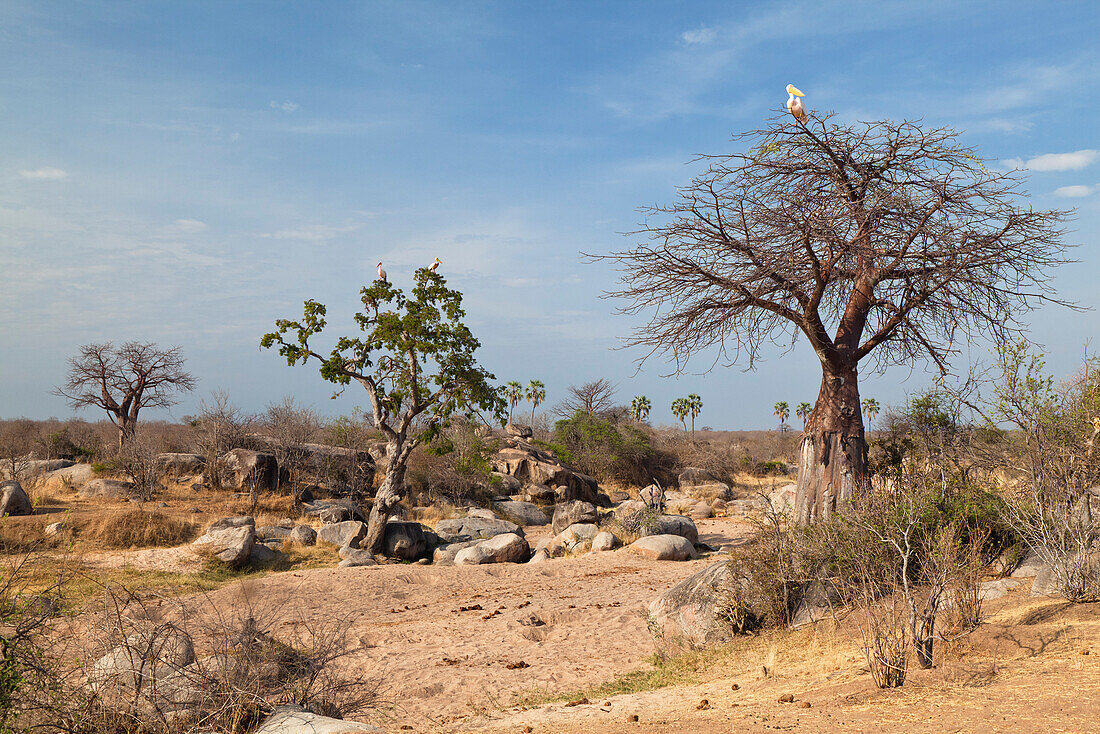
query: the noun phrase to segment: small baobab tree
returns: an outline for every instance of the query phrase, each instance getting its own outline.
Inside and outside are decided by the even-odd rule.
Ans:
[[[533,426],[535,411],[538,406],[545,400],[547,392],[544,383],[538,380],[531,380],[526,387],[525,397],[532,405],[531,417],[530,421]]]
[[[773,407],[773,414],[779,419],[781,430],[786,430],[786,421],[790,414],[789,404],[785,401],[778,401]]]
[[[179,347],[163,348],[153,343],[129,342],[116,347],[110,342],[83,345],[77,355],[69,360],[69,370],[65,383],[54,390],[55,394],[65,398],[72,408],[96,407],[105,411],[118,430],[119,450],[134,436],[140,411],[146,408],[165,408],[178,404],[177,393],[193,391],[196,381],[184,368],[185,361]]]
[[[310,345],[327,326],[325,305],[312,300],[306,301],[301,321],[277,320],[275,331],[262,336],[261,347],[276,348],[290,366],[317,362],[322,378],[339,386],[338,393],[354,380],[365,389],[371,404],[374,425],[387,439],[386,477],[376,493],[362,547],[377,555],[384,549],[385,524],[406,492],[405,475],[411,454],[418,445],[430,441],[458,414],[472,418],[486,410],[504,424],[504,400],[490,383],[494,378],[479,365],[474,355],[480,344],[463,321],[462,294],[449,288],[441,275],[425,266],[414,273],[415,284],[409,296],[381,276],[360,291],[364,310],[353,317],[362,335],[357,337],[341,336],[327,355]]]
[[[520,382],[513,380],[506,383],[503,388],[504,396],[508,403],[509,408],[508,415],[508,423],[511,423],[512,416],[515,405],[523,399],[524,395],[523,387]]]
[[[687,405],[688,411],[691,417],[691,431],[693,439],[695,435],[695,419],[700,414],[703,407],[703,402],[701,398],[698,394],[693,393],[688,395],[687,400]]]
[[[636,422],[643,422],[648,420],[651,408],[651,401],[645,395],[638,395],[633,398],[631,402],[630,409],[631,418]]]
[[[809,403],[804,401],[799,403],[795,410],[796,416],[804,422],[804,428],[814,407]]]
[[[743,360],[752,369],[766,344],[802,339],[820,360],[822,383],[800,446],[796,515],[802,523],[828,517],[854,494],[869,487],[866,443],[858,387],[859,372],[925,359],[945,373],[956,344],[979,334],[1003,343],[1020,331],[1022,315],[1045,302],[1059,302],[1050,285],[1051,270],[1066,261],[1062,227],[1067,212],[1033,210],[1020,188],[1020,174],[991,169],[950,130],[904,121],[839,123],[829,113],[798,122],[783,111],[761,128],[736,137],[740,153],[698,158],[706,167],[670,205],[650,207],[639,233],[645,240],[628,250],[594,257],[611,262],[622,271],[620,288],[606,295],[626,300],[624,314],[652,313],[628,343],[646,349],[644,358],[666,355],[682,373],[693,356],[708,350],[707,362],[730,365]]]
[[[880,412],[880,407],[878,401],[874,398],[869,398],[862,399],[862,410],[868,424],[872,421],[875,416]]]
[[[686,418],[690,411],[689,403],[687,398],[678,398],[673,400],[670,407],[672,412],[682,424],[682,425],[686,434],[687,432]]]

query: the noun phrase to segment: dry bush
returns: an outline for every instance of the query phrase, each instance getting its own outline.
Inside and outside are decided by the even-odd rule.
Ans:
[[[128,439],[120,450],[113,466],[133,484],[131,491],[132,496],[143,501],[151,501],[163,488],[159,481],[163,473],[163,468],[156,458],[162,447],[156,437],[143,427]]]
[[[203,456],[205,461],[204,472],[204,482],[215,489],[221,488],[227,471],[222,456],[232,449],[245,446],[245,435],[251,430],[253,418],[233,405],[228,394],[223,391],[214,391],[209,403],[205,401],[201,404],[199,414],[185,417],[192,430],[190,449]]]
[[[406,476],[409,500],[416,504],[487,505],[498,491],[493,481],[489,458],[498,447],[498,440],[481,427],[461,419],[444,428],[432,443],[415,449],[409,460]]]
[[[296,704],[321,715],[340,717],[358,714],[378,705],[381,676],[338,677],[333,665],[350,652],[347,619],[327,617],[322,621],[291,617],[280,604],[262,602],[243,584],[234,599],[199,597],[187,599],[150,597],[109,586],[99,601],[71,616],[61,616],[54,605],[10,603],[27,595],[7,593],[7,585],[0,585],[0,609],[8,630],[22,631],[22,638],[5,632],[5,655],[0,661],[0,731],[37,731],[73,734],[172,734],[185,731],[240,734],[253,730],[277,705]],[[28,571],[17,568],[7,579],[25,579]],[[64,593],[65,581],[50,587],[53,592]]]
[[[138,507],[104,514],[96,517],[80,529],[80,538],[95,541],[106,548],[117,549],[176,546],[193,539],[196,535],[198,527],[193,523],[186,522],[175,519],[158,512]]]

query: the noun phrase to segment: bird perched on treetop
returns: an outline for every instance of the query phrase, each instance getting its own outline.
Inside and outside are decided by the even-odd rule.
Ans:
[[[787,109],[798,122],[805,125],[808,120],[808,116],[805,108],[800,98],[806,96],[799,89],[789,83],[786,88],[789,95],[786,105]]]
[[[382,262],[380,261],[377,265],[379,279],[388,282],[387,276],[386,272],[382,268]]]
[[[435,272],[439,265],[443,262],[436,256],[433,263],[429,268],[430,271]]]

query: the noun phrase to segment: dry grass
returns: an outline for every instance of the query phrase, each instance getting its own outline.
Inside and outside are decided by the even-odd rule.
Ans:
[[[199,530],[195,524],[170,517],[161,513],[140,508],[116,511],[92,519],[81,530],[80,535],[82,539],[91,540],[105,548],[114,549],[121,549],[176,546],[193,539]]]

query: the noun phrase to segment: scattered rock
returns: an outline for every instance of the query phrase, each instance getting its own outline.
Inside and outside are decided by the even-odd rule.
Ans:
[[[570,526],[576,524],[596,524],[598,517],[597,508],[591,503],[578,500],[559,504],[555,508],[551,525],[552,532],[556,535],[561,533]]]
[[[7,516],[19,516],[32,514],[33,509],[29,498],[18,481],[11,480],[0,483],[0,517]]]
[[[777,702],[782,703],[791,703],[795,701],[793,694],[786,693],[780,696],[777,700]]]
[[[726,602],[735,582],[728,561],[713,564],[685,579],[660,595],[648,605],[648,615],[650,620],[662,633],[666,639],[684,643],[690,647],[714,645],[730,641],[734,636],[734,630],[720,612]]]
[[[455,557],[459,551],[471,547],[476,546],[481,540],[466,540],[447,544],[437,547],[433,553],[433,563],[437,565],[454,565]]]
[[[278,488],[280,476],[278,463],[274,455],[241,448],[230,450],[222,459],[226,470],[232,474],[225,486],[230,489],[255,489],[263,491],[272,491]]]
[[[317,533],[317,543],[323,542],[340,547],[348,546],[358,547],[358,543],[366,536],[367,527],[365,523],[354,520],[351,520],[323,526]]]
[[[560,535],[560,539],[567,552],[571,553],[583,550],[591,547],[593,539],[599,534],[599,529],[595,524],[589,523],[576,523],[566,528]]]
[[[504,428],[507,435],[518,438],[530,438],[534,435],[531,427],[527,425],[509,423]]]
[[[651,560],[666,560],[681,561],[695,558],[697,554],[691,542],[678,535],[661,534],[642,537],[628,547],[635,553]]]
[[[264,563],[272,561],[282,555],[267,545],[256,541],[253,545],[249,558],[250,562],[260,563]]]
[[[298,525],[293,528],[287,537],[287,541],[293,543],[303,546],[312,546],[316,544],[317,540],[317,533],[313,528],[302,525]]]
[[[1010,578],[1031,578],[1035,577],[1046,568],[1046,565],[1040,557],[1034,552],[1029,550],[1022,560],[1010,574]]]
[[[209,526],[208,531],[229,528],[237,528],[249,526],[255,528],[255,521],[253,517],[249,516],[236,516],[223,518],[215,521]]]
[[[205,460],[202,455],[191,453],[161,453],[156,456],[156,462],[163,472],[170,475],[179,476],[201,473],[205,466]]]
[[[275,539],[282,540],[289,537],[293,528],[281,526],[261,526],[256,529],[256,534],[258,538],[264,540]]]
[[[354,548],[347,546],[340,548],[339,555],[342,560],[337,566],[343,568],[349,567],[370,566],[377,565],[377,561],[371,553],[364,549]]]
[[[25,478],[31,478],[73,466],[75,462],[63,459],[38,460],[30,459],[17,460],[17,476]],[[11,461],[5,461],[6,466],[0,465],[0,478],[11,480],[17,479],[11,475]]]
[[[384,539],[384,554],[390,558],[413,561],[423,558],[431,552],[430,531],[424,526],[416,522],[391,521],[386,524]]]
[[[332,524],[352,520],[366,521],[365,517],[357,505],[349,499],[338,499],[336,500],[321,500],[303,503],[303,513],[308,516],[318,517],[323,524]]]
[[[369,725],[326,717],[310,713],[300,706],[286,705],[277,707],[274,711],[255,732],[255,734],[356,734],[360,732],[382,732],[383,730]]]
[[[806,701],[802,701],[801,703],[800,701],[800,708],[807,709],[811,708],[812,706],[810,702]]]
[[[618,539],[612,532],[604,531],[596,534],[592,540],[591,549],[596,552],[613,550],[619,543]]]
[[[131,482],[109,479],[93,479],[82,486],[78,493],[81,498],[121,498],[129,496],[134,486]]]
[[[519,494],[522,488],[522,483],[514,477],[494,471],[490,476],[490,480],[491,484],[499,484],[502,493],[509,495]]]
[[[543,526],[549,524],[550,520],[538,506],[529,502],[508,500],[494,503],[494,507],[507,518],[521,526]]]
[[[523,530],[516,524],[506,520],[498,519],[470,518],[471,517],[443,520],[436,524],[435,532],[444,542],[451,543],[466,540],[486,539],[505,534],[514,534],[523,535]]]
[[[253,525],[225,526],[220,526],[216,524],[209,529],[205,535],[192,542],[192,548],[201,555],[212,557],[233,567],[238,567],[246,563],[250,558],[255,542],[255,529]]]
[[[505,562],[518,563],[525,561],[530,553],[530,548],[526,540],[522,536],[515,534],[503,534],[481,542],[476,545],[461,550],[455,555],[454,565],[474,565]]]
[[[555,501],[556,493],[554,489],[546,485],[538,484],[529,484],[523,488],[522,492],[524,500],[541,505],[550,505]]]
[[[535,551],[535,552],[529,560],[528,563],[533,564],[542,563],[551,559],[547,549],[540,549]]]
[[[687,517],[676,515],[661,515],[651,528],[642,528],[639,534],[643,536],[666,535],[677,535],[686,539],[693,545],[698,542],[698,530],[693,520]]]
[[[788,512],[794,510],[797,494],[797,485],[792,483],[780,488],[769,494],[768,498],[775,510],[779,512]]]
[[[94,478],[95,474],[90,464],[75,464],[75,465],[50,472],[43,475],[39,480],[38,486],[49,491],[58,491],[78,488]]]
[[[45,527],[43,532],[46,537],[54,537],[60,535],[68,529],[68,525],[65,521],[60,521],[49,524]]]
[[[704,502],[699,502],[690,509],[690,514],[693,519],[705,519],[714,517],[714,511],[712,507]]]
[[[178,675],[195,660],[194,648],[189,637],[170,624],[162,624],[145,631],[132,634],[120,645],[93,663],[88,683],[91,689],[101,695],[105,693],[116,694],[124,691],[135,692],[142,691],[146,695],[152,695],[174,676]]]

